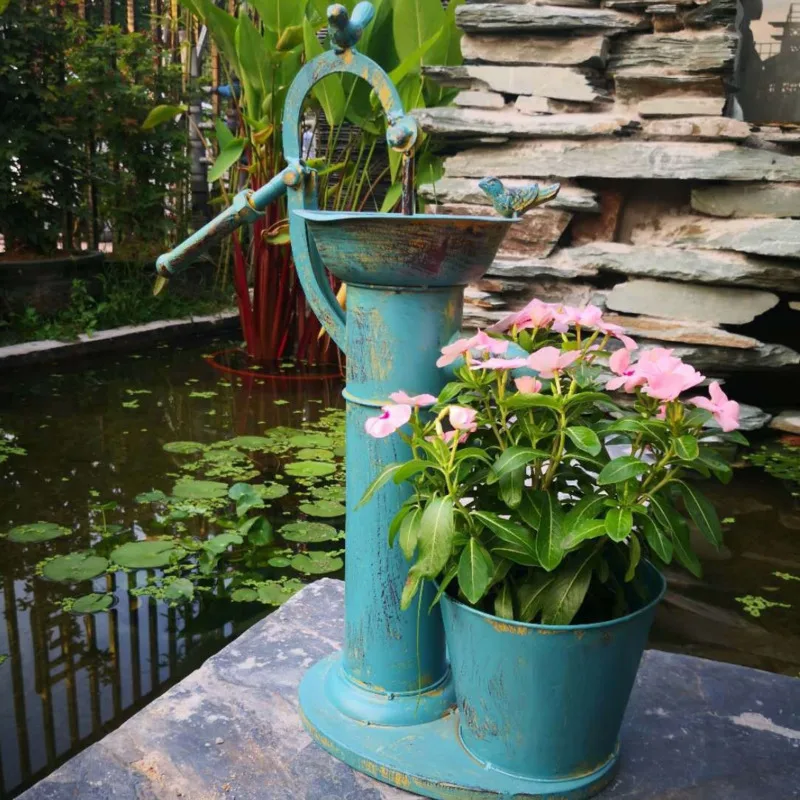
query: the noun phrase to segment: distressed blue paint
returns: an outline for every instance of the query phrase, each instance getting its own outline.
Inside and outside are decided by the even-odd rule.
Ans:
[[[555,782],[581,779],[589,783],[617,759],[620,728],[657,605],[667,587],[661,573],[648,563],[643,573],[648,597],[638,610],[617,620],[587,625],[547,626],[504,621],[464,605],[447,596],[443,597],[443,613],[459,712],[459,730],[463,744],[477,759],[506,771]]]

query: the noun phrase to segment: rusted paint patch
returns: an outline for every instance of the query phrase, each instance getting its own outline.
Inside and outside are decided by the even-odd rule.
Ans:
[[[493,618],[488,620],[490,625],[497,631],[503,633],[508,633],[523,636],[529,634],[529,629],[519,625],[516,625]]]

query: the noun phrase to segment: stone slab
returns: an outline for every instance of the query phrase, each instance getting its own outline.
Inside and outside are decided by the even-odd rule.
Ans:
[[[454,100],[454,104],[459,107],[473,108],[500,109],[504,108],[505,104],[505,99],[502,94],[496,92],[481,90],[467,90],[459,92]]]
[[[642,126],[642,134],[645,139],[678,139],[720,141],[742,141],[748,138],[751,133],[750,125],[746,122],[725,117],[703,116],[696,116],[646,120]]]
[[[635,337],[645,337],[661,341],[747,349],[757,348],[761,344],[757,339],[727,331],[718,327],[694,320],[678,320],[647,316],[635,316],[616,314],[606,314],[605,319],[625,328],[627,333]]]
[[[771,217],[775,218],[790,217],[800,217],[800,184],[777,184],[715,185],[710,186],[694,187],[691,194],[691,205],[695,211],[715,217]]]
[[[772,420],[769,427],[779,431],[794,434],[800,434],[800,410],[786,410],[776,415]]]
[[[636,108],[642,117],[676,117],[705,115],[717,117],[722,114],[726,103],[725,98],[702,96],[695,97],[676,95],[665,95],[648,98],[639,102]]]
[[[133,326],[127,326],[95,332],[91,335],[80,334],[76,341],[43,340],[12,345],[0,348],[0,371],[37,364],[54,362],[103,353],[128,350],[152,342],[161,342],[189,336],[236,329],[239,323],[238,311],[229,311],[216,314],[173,320],[164,320]]]
[[[609,49],[609,39],[605,36],[588,36],[571,38],[524,35],[486,35],[477,34],[464,36],[461,41],[462,54],[467,63],[486,63],[520,65],[581,66],[602,67],[607,60]]]
[[[640,15],[624,13],[602,8],[578,8],[554,5],[515,4],[509,3],[480,3],[462,5],[456,11],[456,22],[461,29],[468,33],[510,32],[515,33],[522,31],[577,31],[618,33],[647,27],[647,20]]]
[[[608,293],[607,302],[608,308],[617,311],[666,318],[724,324],[746,324],[778,304],[779,298],[775,294],[756,290],[703,286],[685,283],[657,281],[644,279],[630,281],[618,284]]]
[[[609,72],[613,75],[618,69],[635,68],[661,68],[672,71],[677,66],[686,73],[705,72],[722,72],[732,64],[736,49],[737,37],[733,32],[723,31],[701,32],[689,30],[666,34],[646,34],[620,40],[616,45],[609,61]]]
[[[21,796],[23,800],[347,800],[404,800],[413,796],[360,775],[318,748],[304,731],[297,710],[297,689],[302,675],[311,664],[341,647],[343,622],[343,583],[325,578],[309,586],[119,728],[77,756]],[[800,680],[750,669],[677,654],[646,651],[620,736],[623,762],[617,779],[599,797],[603,800],[789,800],[800,797]]]
[[[800,158],[780,153],[739,146],[733,143],[636,141],[631,139],[620,141],[602,140],[594,141],[515,141],[500,147],[470,148],[446,160],[445,169],[446,177],[483,177],[489,173],[501,177],[527,178],[548,173],[563,178],[589,177],[622,179],[629,178],[720,180],[735,180],[800,181]]]

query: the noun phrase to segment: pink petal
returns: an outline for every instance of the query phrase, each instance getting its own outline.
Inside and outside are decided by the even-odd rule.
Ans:
[[[739,404],[735,401],[727,401],[717,414],[715,414],[715,418],[724,432],[729,432],[735,430],[739,427],[739,415],[740,409]]]
[[[709,386],[709,393],[713,402],[718,405],[720,405],[728,401],[728,398],[717,381],[713,381]]]
[[[491,369],[502,370],[515,369],[527,366],[527,360],[524,358],[514,358],[510,359],[496,358],[491,358],[484,361],[477,361],[473,362],[472,369]]]
[[[573,350],[563,354],[559,356],[558,363],[558,369],[563,369],[567,367],[579,358],[582,353],[578,350]]]
[[[368,418],[365,422],[365,431],[375,438],[383,438],[391,434],[408,422],[411,416],[412,411],[411,406],[404,404],[399,404],[395,405],[382,406],[382,412],[381,416]]]
[[[437,402],[437,398],[429,394],[423,394],[412,396],[403,391],[398,391],[389,395],[390,399],[396,403],[409,405],[413,407],[422,407],[432,405]]]
[[[619,349],[612,354],[609,360],[609,366],[612,371],[618,375],[623,375],[628,369],[630,365],[630,352],[626,349]]]
[[[536,370],[542,378],[548,379],[553,377],[554,372],[558,367],[560,352],[557,348],[551,346],[547,346],[531,354],[527,360],[527,365],[532,369]]]
[[[692,398],[688,400],[688,402],[700,408],[708,411],[713,413],[716,409],[716,406],[710,399],[700,396]]]
[[[515,379],[515,384],[518,391],[525,394],[535,394],[540,392],[543,384],[538,380],[531,376],[526,376]]]
[[[473,409],[459,406],[450,406],[448,412],[450,423],[454,429],[465,430],[473,430],[477,427],[475,421],[477,415],[477,411]]]

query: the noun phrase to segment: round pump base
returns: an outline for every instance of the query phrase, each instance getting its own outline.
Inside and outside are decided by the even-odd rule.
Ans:
[[[504,772],[480,761],[469,753],[462,743],[458,732],[459,714],[454,708],[435,721],[390,726],[359,721],[341,712],[341,699],[336,703],[329,697],[332,686],[342,689],[338,679],[331,677],[340,671],[340,657],[336,655],[319,662],[309,669],[300,686],[299,695],[302,719],[307,730],[321,747],[353,768],[378,780],[426,797],[453,800],[531,799],[553,797],[577,800],[590,797],[602,790],[614,777],[618,762],[618,752],[597,769],[587,774],[561,780],[545,780]]]

